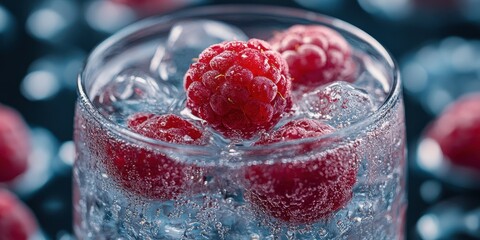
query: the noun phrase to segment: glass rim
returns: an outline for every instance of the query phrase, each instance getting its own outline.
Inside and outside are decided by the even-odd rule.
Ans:
[[[313,23],[320,23],[325,25],[329,25],[353,35],[357,38],[371,46],[374,50],[378,52],[392,70],[393,77],[388,94],[382,104],[371,114],[365,118],[350,125],[344,128],[338,129],[331,133],[316,137],[312,137],[285,141],[265,145],[249,146],[241,146],[237,149],[243,151],[272,150],[282,147],[294,146],[299,144],[319,142],[331,139],[338,139],[354,133],[359,129],[366,127],[372,123],[376,122],[386,115],[395,103],[401,92],[399,67],[391,55],[380,43],[367,33],[351,24],[339,19],[307,10],[278,6],[250,4],[246,5],[230,4],[226,5],[219,5],[195,7],[182,10],[165,15],[156,16],[141,20],[126,27],[104,40],[92,50],[85,62],[77,80],[77,91],[79,96],[79,100],[87,111],[100,125],[104,126],[115,133],[131,141],[138,142],[152,146],[193,150],[196,152],[216,148],[211,146],[178,144],[153,139],[131,131],[126,128],[112,122],[106,118],[95,108],[86,91],[84,81],[86,78],[85,74],[89,68],[89,63],[94,61],[116,43],[137,32],[166,22],[173,19],[178,19],[184,17],[198,17],[210,14],[218,15],[237,14],[244,14],[261,15],[265,17],[283,17],[303,19]]]

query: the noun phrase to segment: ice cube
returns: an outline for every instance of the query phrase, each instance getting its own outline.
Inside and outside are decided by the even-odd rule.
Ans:
[[[193,60],[198,57],[203,50],[211,45],[225,41],[238,40],[246,41],[248,38],[241,30],[231,25],[225,23],[209,20],[190,20],[188,21],[181,21],[173,26],[166,42],[158,47],[150,65],[150,69],[152,73],[159,74],[161,80],[170,82],[177,87],[180,88],[183,82],[183,77]]]
[[[176,87],[165,84],[160,84],[153,78],[141,70],[137,69],[127,69],[120,73],[103,87],[94,99],[94,104],[104,116],[115,122],[122,123],[124,119],[135,112],[147,112],[166,113],[179,109],[183,98],[182,94]]]
[[[319,88],[303,95],[299,105],[300,114],[306,115],[307,117],[324,120],[331,125],[337,128],[343,128],[348,126],[365,118],[375,110],[375,106],[369,94],[365,91],[355,87],[350,83],[339,81]]]

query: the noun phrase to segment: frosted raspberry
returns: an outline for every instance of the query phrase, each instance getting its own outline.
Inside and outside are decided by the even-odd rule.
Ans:
[[[256,132],[273,127],[279,120],[282,114],[289,109],[291,105],[290,80],[288,76],[288,66],[278,53],[271,50],[269,43],[256,39],[252,39],[247,42],[239,41],[226,42],[209,47],[201,53],[197,62],[191,65],[184,78],[184,85],[187,92],[187,106],[193,114],[205,120],[217,130],[232,138],[249,138]]]
[[[315,153],[312,158],[306,161],[288,162],[279,159],[273,164],[254,165],[246,169],[246,178],[249,183],[247,189],[247,198],[262,211],[274,217],[290,223],[311,223],[328,216],[343,206],[351,199],[353,185],[355,184],[358,164],[358,158],[355,151],[355,144],[338,146],[331,150]],[[316,120],[303,119],[290,122],[271,134],[263,136],[255,145],[262,145],[290,140],[321,136],[333,132],[334,128]],[[306,144],[299,145],[301,149],[298,155],[306,155],[313,154],[316,148],[321,148],[317,142],[317,146]],[[331,144],[327,140],[324,144]]]
[[[193,184],[202,183],[202,169],[198,167],[176,161],[165,154],[148,149],[133,145],[126,144],[118,139],[109,137],[105,135],[99,141],[108,141],[105,151],[106,165],[114,179],[117,179],[124,188],[130,191],[150,199],[164,200],[173,199],[187,189],[191,189]],[[178,116],[172,114],[162,115],[156,115],[148,113],[138,113],[131,116],[128,120],[128,127],[133,131],[147,137],[171,143],[193,145],[204,145],[206,138],[202,131],[186,120]]]
[[[24,172],[27,168],[28,162],[28,158],[30,151],[30,142],[28,129],[20,114],[15,110],[6,106],[0,105],[0,182],[10,181]]]
[[[464,97],[458,100],[446,109],[429,127],[426,134],[427,137],[436,141],[440,147],[443,154],[452,164],[480,171],[480,94],[475,94]]]
[[[309,89],[337,80],[342,80],[351,82],[355,79],[353,75],[356,71],[356,65],[351,56],[351,48],[347,41],[336,31],[327,27],[314,25],[314,26],[295,25],[285,31],[275,34],[273,38],[269,41],[272,45],[273,49],[281,53],[288,64],[292,80],[292,87],[295,89],[304,88]]]
[[[35,219],[31,211],[13,194],[6,190],[0,189],[0,239],[25,240],[32,239],[35,234],[38,230],[38,227]]]

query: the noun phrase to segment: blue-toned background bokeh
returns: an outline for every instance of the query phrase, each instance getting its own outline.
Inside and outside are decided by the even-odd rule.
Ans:
[[[121,28],[141,18],[199,5],[234,3],[241,4],[271,4],[305,9],[333,16],[353,24],[370,34],[388,49],[399,63],[403,77],[405,90],[407,134],[409,148],[408,207],[407,239],[480,239],[480,214],[473,214],[473,221],[465,217],[444,219],[437,209],[458,208],[480,209],[479,191],[455,186],[428,173],[429,169],[416,160],[417,140],[427,124],[438,115],[445,106],[462,94],[473,91],[480,91],[480,1],[472,0],[285,0],[150,0],[158,3],[145,7],[124,2],[141,2],[143,1],[101,0],[1,0],[0,8],[0,103],[13,107],[21,113],[32,130],[34,147],[32,154],[37,167],[29,176],[24,186],[17,186],[17,193],[34,212],[46,237],[50,239],[70,239],[72,235],[71,166],[74,156],[72,137],[73,116],[76,97],[76,77],[90,51],[104,39]],[[453,226],[453,221],[463,221],[464,225],[447,231],[445,226]],[[471,206],[465,206],[458,202],[466,199],[475,203]]]

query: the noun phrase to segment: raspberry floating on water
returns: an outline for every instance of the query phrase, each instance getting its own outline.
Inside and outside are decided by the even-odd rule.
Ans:
[[[107,137],[108,141],[106,151],[106,164],[113,177],[119,181],[122,186],[128,190],[150,199],[163,200],[173,199],[187,189],[192,188],[193,184],[202,182],[202,169],[198,167],[185,163],[181,163],[171,158],[164,153],[154,151],[133,145],[128,145],[117,139]],[[129,117],[128,122],[129,129],[144,136],[170,143],[190,145],[203,145],[205,142],[205,136],[202,131],[197,128],[190,122],[176,115],[170,114],[162,115],[158,115],[147,113],[138,113]]]
[[[12,180],[24,172],[25,172],[28,166],[28,158],[30,151],[30,142],[28,128],[19,113],[15,110],[6,106],[0,105],[0,182],[6,182]]]
[[[267,42],[256,39],[252,39],[247,42],[239,41],[234,41],[213,45],[208,48],[201,53],[197,62],[191,65],[184,78],[184,85],[187,92],[187,106],[193,114],[205,120],[214,128],[228,137],[237,138],[249,138],[255,133],[261,130],[267,130],[273,127],[280,119],[281,115],[291,107],[290,79],[288,73],[288,66],[278,53],[272,50]]]
[[[347,41],[337,32],[329,27],[313,25],[312,26],[296,25],[284,31],[276,34],[270,41],[273,49],[281,53],[288,64],[290,73],[292,78],[292,88],[297,89],[303,87],[310,89],[336,80],[340,80],[352,82],[355,78],[353,76],[356,71],[356,65],[351,56],[351,48]]]
[[[452,164],[475,170],[480,173],[480,94],[475,94],[461,98],[447,108],[429,127],[425,136],[435,141],[439,146],[443,154]]]
[[[358,166],[358,158],[355,151],[355,144],[347,145],[342,145],[332,149],[316,153],[312,145],[300,143],[301,152],[297,155],[313,155],[311,159],[304,161],[297,161],[285,162],[277,161],[272,164],[261,164],[248,167],[245,175],[248,182],[247,193],[248,199],[261,210],[274,217],[290,223],[312,223],[320,219],[327,217],[346,204],[352,198],[352,189],[355,183]],[[308,119],[299,119],[288,123],[270,135],[265,135],[255,145],[262,145],[290,140],[321,136],[334,132],[334,128],[319,121]],[[326,140],[325,144],[331,143]]]
[[[37,233],[38,227],[35,219],[31,211],[14,195],[10,192],[6,190],[0,189],[0,239],[22,240],[26,240],[31,239]]]

